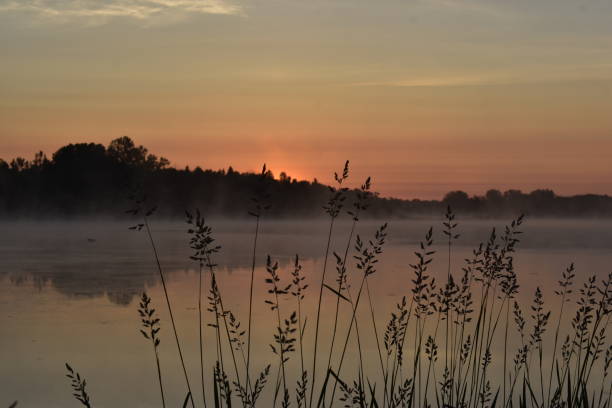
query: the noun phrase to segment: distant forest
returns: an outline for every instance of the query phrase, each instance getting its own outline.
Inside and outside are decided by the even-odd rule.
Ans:
[[[0,159],[0,217],[5,219],[19,217],[47,218],[61,216],[73,217],[88,216],[120,216],[131,206],[127,196],[136,189],[146,194],[148,201],[158,206],[158,214],[169,217],[182,216],[185,209],[199,208],[204,214],[231,217],[246,216],[253,204],[252,197],[264,190],[269,208],[267,215],[274,217],[303,217],[324,216],[323,208],[330,198],[330,188],[316,180],[311,182],[296,180],[282,173],[276,179],[270,170],[262,174],[236,172],[230,166],[227,170],[179,169],[172,167],[167,159],[149,153],[145,147],[136,145],[129,137],[122,137],[112,141],[107,147],[94,143],[69,144],[56,151],[50,159],[41,151],[30,161],[20,157],[7,161]],[[449,204],[457,214],[491,217],[522,213],[533,216],[556,217],[612,217],[612,197],[605,195],[558,196],[551,190],[541,189],[526,193],[516,190],[501,191],[489,189],[484,196],[470,196],[462,191],[449,191],[442,200],[406,200],[381,197],[377,194],[371,195],[365,217],[413,217],[442,214]],[[356,190],[349,190],[345,206],[347,210],[356,196]],[[364,181],[348,180],[357,185]]]

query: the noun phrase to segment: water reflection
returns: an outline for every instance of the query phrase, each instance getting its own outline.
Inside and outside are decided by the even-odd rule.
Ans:
[[[143,234],[128,231],[125,225],[119,222],[91,223],[70,222],[66,223],[3,223],[0,241],[0,276],[15,286],[30,285],[39,290],[50,287],[69,297],[107,297],[117,305],[128,305],[145,287],[156,285],[158,278],[151,250]],[[565,257],[568,261],[574,251],[612,251],[612,225],[609,221],[589,220],[528,220],[520,247],[523,251],[538,250],[570,255]],[[297,252],[302,259],[317,259],[322,255],[326,226],[324,222],[268,222],[263,228],[260,261],[266,253],[286,261]],[[229,276],[234,269],[250,267],[251,224],[247,221],[241,222],[213,221],[215,235],[222,248],[215,261]],[[171,279],[178,279],[194,267],[189,258],[188,240],[184,226],[179,223],[160,222],[154,225],[155,238],[160,251],[163,265]],[[439,226],[439,220],[393,221],[390,226],[389,246],[410,255],[413,246],[420,240],[429,225]],[[458,244],[464,251],[485,240],[494,226],[501,228],[502,222],[498,220],[464,221],[460,227],[461,238]],[[336,231],[335,245],[339,251],[345,244],[347,225],[340,225]],[[377,227],[377,221],[363,222],[359,232],[366,237]],[[439,228],[437,242],[444,241]]]
[[[128,231],[123,223],[74,223],[3,223],[0,238],[0,327],[11,336],[0,336],[0,376],[6,380],[0,387],[0,394],[21,400],[24,406],[69,406],[70,397],[63,375],[63,361],[73,361],[87,376],[98,406],[150,406],[158,404],[157,395],[148,388],[156,382],[147,349],[139,336],[135,302],[142,291],[147,290],[157,304],[162,318],[162,364],[167,370],[169,400],[181,401],[183,387],[172,344],[152,252],[143,234]],[[608,272],[612,254],[612,223],[608,221],[527,220],[515,263],[521,288],[519,301],[527,307],[537,286],[543,287],[545,299],[550,302],[559,275],[570,262],[576,262],[578,285],[593,272],[601,278]],[[293,255],[298,252],[303,261],[304,273],[312,288],[320,278],[321,262],[327,225],[323,222],[264,222],[258,259],[254,343],[259,346],[253,366],[260,368],[274,359],[268,348],[274,328],[263,300],[265,289],[263,264],[267,253],[281,262],[281,279],[288,279]],[[189,260],[188,236],[180,223],[157,222],[153,227],[177,316],[177,323],[185,344],[185,354],[191,356],[186,364],[195,379],[198,375],[196,318],[197,277],[193,262]],[[407,264],[414,262],[413,250],[430,225],[439,226],[441,219],[390,222],[389,241],[370,287],[375,296],[376,320],[383,328],[391,311],[402,296],[410,294],[412,276]],[[217,240],[223,248],[214,261],[219,264],[219,283],[227,306],[246,324],[252,228],[250,222],[212,222]],[[478,221],[460,223],[461,238],[453,253],[453,269],[457,274],[475,245],[487,239],[492,226],[502,227],[502,221]],[[339,253],[345,248],[348,225],[339,225],[332,245]],[[446,272],[445,255],[439,253],[432,265],[432,274],[442,278]],[[368,239],[380,222],[368,221],[360,225],[358,233]],[[311,316],[316,309],[315,296],[306,296],[304,311]],[[331,330],[331,317],[327,316],[322,325],[322,334]],[[363,346],[367,353],[375,353],[375,343],[366,341]],[[330,297],[323,304],[329,311],[335,304]],[[444,241],[439,227],[434,236],[437,242]],[[291,310],[291,299],[285,299],[287,311]],[[445,251],[444,245],[436,245],[436,250]],[[376,371],[375,361],[370,361],[371,369]],[[323,351],[330,346],[324,338]],[[348,274],[356,273],[351,263]],[[355,286],[357,278],[349,276]]]

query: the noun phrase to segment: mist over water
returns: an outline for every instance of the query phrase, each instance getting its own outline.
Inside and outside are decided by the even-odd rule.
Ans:
[[[64,362],[68,361],[87,377],[90,394],[98,407],[124,406],[143,407],[160,405],[150,347],[139,333],[138,296],[146,289],[161,316],[161,342],[160,355],[169,404],[175,406],[183,399],[185,392],[154,259],[144,232],[127,231],[128,224],[114,221],[36,222],[17,221],[0,223],[0,349],[1,405],[17,400],[24,406],[66,407],[72,404],[70,390],[64,376]],[[563,270],[573,261],[576,266],[576,289],[593,273],[601,279],[612,270],[612,220],[526,219],[515,259],[520,288],[518,300],[527,310],[537,285],[543,289],[547,308],[555,310],[558,304],[554,291]],[[269,348],[275,323],[265,303],[265,258],[268,254],[280,263],[281,280],[288,280],[293,257],[299,254],[309,288],[305,300],[305,314],[314,319],[328,225],[326,221],[271,221],[263,219],[257,255],[254,344],[256,369],[278,361]],[[440,280],[446,276],[448,254],[440,219],[392,221],[389,225],[389,237],[376,272],[370,279],[379,333],[383,330],[390,313],[402,296],[411,296],[413,274],[408,265],[415,262],[414,251],[430,226],[434,226],[434,248],[437,252],[432,263],[432,274]],[[152,220],[152,227],[167,280],[189,372],[195,382],[199,375],[197,316],[197,266],[191,259],[185,223]],[[254,222],[212,219],[213,235],[222,249],[214,258],[225,306],[247,327],[249,279]],[[502,233],[505,220],[459,220],[458,232],[462,235],[452,249],[452,271],[458,277],[473,248],[487,240],[494,226]],[[320,347],[327,354],[330,345],[326,335],[331,329],[335,299],[328,293],[323,302],[324,317],[321,328],[324,340]],[[344,253],[350,224],[341,222],[335,230],[331,248],[338,253]],[[370,239],[381,221],[361,221],[356,232],[365,240]],[[351,285],[356,286],[361,276],[351,258],[347,266]],[[293,353],[290,362],[292,384],[297,378],[299,357]],[[283,315],[295,310],[295,300],[288,296],[281,305]],[[332,258],[328,265],[328,282],[335,283],[335,266]],[[206,345],[213,356],[212,329],[206,328]],[[372,340],[363,345],[367,355],[374,355],[376,343]],[[309,321],[304,340],[309,344],[314,331]],[[367,369],[377,372],[377,359],[366,360]],[[349,317],[340,322],[340,334],[344,336]],[[348,316],[350,308],[342,304],[341,315]],[[345,369],[352,376],[354,367],[349,360]],[[211,286],[206,274],[206,291]],[[209,323],[213,317],[207,312],[206,318]],[[304,354],[310,355],[308,344]]]

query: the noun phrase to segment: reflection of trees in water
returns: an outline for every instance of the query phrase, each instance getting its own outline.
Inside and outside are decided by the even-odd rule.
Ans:
[[[92,276],[91,270],[87,273],[69,272],[59,272],[25,271],[9,272],[7,276],[9,284],[19,287],[31,287],[40,292],[46,289],[50,288],[69,298],[89,298],[106,297],[114,304],[124,306],[130,305],[134,297],[140,295],[146,287],[156,286],[158,282],[153,273],[130,274],[122,277],[110,276]]]
[[[159,283],[151,251],[142,236],[131,233],[124,222],[20,222],[2,224],[1,229],[7,232],[0,237],[0,285],[29,286],[40,291],[50,288],[69,298],[93,298],[106,297],[115,305],[129,305],[145,288],[156,287]],[[528,219],[525,226],[527,232],[521,245],[522,250],[554,248],[569,252],[582,248],[612,250],[612,229],[609,222],[583,220],[579,221],[537,220]],[[263,226],[261,247],[258,251],[259,267],[263,266],[265,255],[269,254],[280,261],[283,272],[291,268],[290,262],[297,252],[305,262],[319,259],[324,249],[320,241],[327,227],[322,223],[307,221],[266,221]],[[223,247],[214,260],[219,266],[219,277],[229,279],[246,269],[250,270],[253,223],[216,220],[211,222],[216,240]],[[179,222],[166,222],[154,220],[153,233],[159,247],[162,264],[170,282],[177,279],[188,280],[197,265],[188,258],[190,253],[185,223]],[[425,219],[391,222],[389,236],[390,249],[397,246],[398,250],[410,252],[428,226],[440,220]],[[480,221],[463,222],[460,243],[470,250],[489,235],[494,220]],[[343,248],[350,225],[340,223],[332,245]],[[371,234],[378,226],[378,221],[364,221],[358,232],[364,236]],[[89,237],[96,240],[92,243],[88,241]]]
[[[139,271],[139,273],[130,273],[122,276],[115,273],[107,275],[102,271],[91,270],[86,273],[78,273],[74,272],[57,274],[51,278],[52,287],[60,293],[69,297],[88,297],[90,298],[106,296],[114,304],[125,306],[129,305],[134,297],[140,295],[146,286],[153,286],[157,284],[155,277],[152,272],[147,270]]]
[[[46,289],[50,288],[71,299],[107,297],[110,302],[116,305],[127,306],[147,288],[154,287],[160,283],[159,278],[152,266],[132,265],[119,262],[115,264],[107,262],[103,265],[74,265],[68,261],[63,265],[56,264],[46,269],[36,268],[28,268],[18,269],[7,273],[5,269],[0,270],[0,281],[4,278],[12,285],[16,287],[32,287],[40,292]],[[168,280],[180,279],[190,276],[195,273],[189,261],[185,261],[181,266],[171,262],[166,268]],[[247,257],[237,257],[243,262],[231,262],[227,255],[219,260],[225,263],[220,265],[219,274],[223,276],[229,276],[236,270],[245,269],[249,266]],[[282,266],[288,269],[290,265],[289,255]]]
[[[19,273],[10,273],[8,276],[9,282],[13,285],[17,287],[26,286],[30,286],[34,288],[40,292],[44,287],[48,285],[50,279],[46,276],[30,275]]]
[[[106,294],[108,298],[112,303],[123,306],[127,306],[131,304],[133,298],[138,296],[144,291],[142,290],[136,291],[128,290],[127,291],[113,292],[107,292]]]
[[[87,297],[91,298],[107,296],[110,301],[119,305],[127,305],[147,287],[156,287],[159,283],[151,250],[139,234],[131,233],[124,222],[21,222],[12,224],[4,224],[3,229],[11,232],[10,236],[0,236],[0,279],[7,277],[11,285],[32,285],[40,290],[49,287],[70,298]],[[159,248],[162,265],[170,282],[174,279],[183,279],[183,274],[197,267],[189,258],[189,240],[184,223],[155,221],[153,225],[153,233]],[[267,225],[260,254],[270,253],[284,261],[298,253],[303,259],[318,257],[320,250],[319,245],[303,242],[318,235],[318,230],[309,223],[308,229],[301,225]],[[250,223],[218,221],[214,230],[217,240],[223,247],[214,261],[220,266],[219,275],[225,276],[243,268],[249,268],[251,260],[249,250],[252,238]],[[301,228],[302,234],[294,233]]]
[[[123,223],[111,223],[35,224],[18,223],[12,229],[3,224],[3,230],[11,232],[0,237],[0,285],[11,285],[15,287],[30,287],[40,291],[50,288],[71,299],[107,297],[115,305],[129,305],[145,288],[156,287],[159,283],[150,249],[143,245],[141,237],[128,231]],[[582,249],[612,249],[612,230],[609,223],[598,221],[549,221],[527,220],[526,227],[528,231],[522,244],[522,251],[531,248],[540,250],[550,248],[566,251]],[[297,252],[305,262],[318,259],[323,249],[317,239],[321,233],[320,225],[310,222],[268,222],[264,226],[260,263],[268,253],[280,261],[283,272],[291,269],[291,259]],[[223,248],[214,261],[219,265],[219,277],[228,279],[250,267],[251,258],[248,250],[252,242],[251,225],[247,223],[218,222],[214,232]],[[182,224],[156,222],[153,231],[159,243],[163,267],[170,281],[191,279],[196,265],[189,258],[188,237]],[[432,220],[412,220],[404,222],[399,221],[390,223],[390,246],[402,251],[409,251],[423,231],[431,224]],[[488,235],[493,221],[464,222],[460,243],[470,249]],[[334,245],[344,246],[347,229],[341,224]],[[359,232],[366,236],[376,227],[378,223],[365,221]],[[97,238],[95,243],[87,243],[86,236]],[[520,260],[527,254],[522,252]]]
[[[89,223],[16,223],[11,227],[3,224],[3,230],[11,232],[0,237],[0,284],[9,284],[16,287],[29,286],[40,291],[50,287],[69,298],[86,298],[107,297],[112,304],[127,305],[147,287],[154,287],[159,284],[151,251],[143,243],[142,237],[128,232],[124,223]],[[605,222],[527,220],[525,238],[521,248],[577,250],[581,248],[609,250],[612,246],[612,229]],[[280,260],[283,270],[290,269],[291,259],[297,252],[304,261],[319,259],[323,250],[318,239],[322,230],[317,222],[277,222],[269,221],[264,224],[260,263],[267,253]],[[252,224],[241,222],[213,222],[215,236],[223,248],[214,261],[220,266],[219,276],[230,279],[232,274],[250,268],[251,260],[249,250],[252,240]],[[159,244],[163,267],[170,281],[177,279],[187,279],[196,266],[189,258],[188,238],[183,223],[155,222],[153,232]],[[420,235],[434,221],[430,220],[393,221],[390,225],[390,244],[409,251]],[[460,244],[470,248],[488,236],[493,221],[464,222]],[[344,246],[345,225],[340,225],[333,245]],[[365,236],[377,226],[377,222],[364,221],[359,232]],[[95,237],[95,243],[89,243],[85,237]]]

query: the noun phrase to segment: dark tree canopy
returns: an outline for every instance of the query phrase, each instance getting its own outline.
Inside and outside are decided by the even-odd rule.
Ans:
[[[281,170],[277,180],[269,169],[263,179],[260,174],[236,172],[230,165],[227,170],[179,169],[171,167],[168,160],[150,153],[125,135],[110,142],[107,147],[94,143],[80,143],[63,146],[49,158],[41,151],[31,160],[19,157],[7,161],[0,159],[0,217],[107,216],[120,216],[129,206],[127,197],[135,188],[145,192],[165,216],[182,216],[184,210],[198,207],[210,215],[247,216],[253,195],[263,188],[269,196],[270,209],[268,215],[274,217],[301,217],[324,216],[322,208],[330,197],[329,188],[315,180],[311,182],[296,180]],[[448,204],[459,214],[479,216],[502,216],[523,213],[536,216],[612,216],[612,198],[606,195],[581,195],[569,197],[557,196],[552,190],[542,189],[527,193],[516,190],[501,191],[489,189],[484,196],[471,196],[463,191],[448,192],[441,201],[429,200],[403,200],[373,196],[365,216],[374,217],[408,217],[426,215],[440,216]],[[347,209],[355,198],[355,191],[349,191]],[[356,188],[363,180],[348,179]]]

